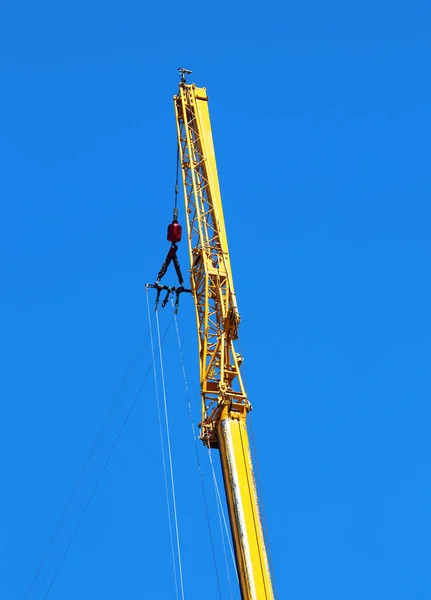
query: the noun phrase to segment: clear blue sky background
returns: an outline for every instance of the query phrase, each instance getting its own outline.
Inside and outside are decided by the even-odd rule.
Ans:
[[[430,7],[428,2],[228,2],[198,3],[77,0],[73,2],[4,0],[0,6],[1,394],[0,598],[7,600],[23,599],[131,358],[132,366],[106,430],[28,599],[43,599],[150,362],[144,283],[154,279],[166,252],[165,227],[171,217],[175,158],[175,130],[172,101],[180,64],[193,69],[193,81],[208,88],[225,212],[242,323],[241,335],[264,497],[278,598],[341,600],[426,600],[431,598],[430,557],[430,266]],[[51,600],[175,598],[153,382],[148,378],[50,592]],[[173,328],[167,334],[165,350],[186,599],[218,599],[205,516]],[[196,420],[199,412],[195,323],[191,300],[183,297],[180,318]],[[212,486],[205,454],[200,448],[223,598],[230,598]],[[188,259],[184,243],[179,254],[185,270]],[[162,314],[163,331],[171,316]]]

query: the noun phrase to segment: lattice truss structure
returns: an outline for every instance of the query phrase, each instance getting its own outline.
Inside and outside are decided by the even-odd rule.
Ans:
[[[202,400],[201,438],[210,446],[217,446],[217,424],[222,406],[228,405],[230,410],[239,412],[248,411],[251,407],[246,395],[240,371],[242,357],[235,351],[234,342],[238,336],[239,317],[233,285],[214,151],[208,108],[208,100],[205,89],[182,83],[178,95],[174,98],[182,175],[187,216],[187,226],[191,268],[191,286],[195,301],[198,330]]]

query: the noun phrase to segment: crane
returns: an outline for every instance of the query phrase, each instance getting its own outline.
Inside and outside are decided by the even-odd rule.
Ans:
[[[207,447],[219,449],[242,600],[272,600],[274,596],[257,495],[247,427],[247,415],[251,409],[241,374],[242,357],[236,349],[240,320],[234,286],[214,149],[206,89],[187,82],[188,69],[179,68],[181,79],[178,92],[174,99],[178,144],[187,221],[187,232],[191,274],[190,286],[195,306],[198,337],[202,415],[200,438]],[[177,225],[174,212],[173,229]],[[184,291],[181,283],[178,293]]]

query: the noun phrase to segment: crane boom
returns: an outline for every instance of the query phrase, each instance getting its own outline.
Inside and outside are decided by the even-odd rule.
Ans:
[[[240,320],[234,288],[217,171],[206,89],[187,83],[183,80],[174,101],[185,203],[191,272],[191,288],[195,303],[198,335],[202,407],[201,438],[207,447],[219,449],[241,590],[242,600],[270,600],[274,598],[260,514],[246,423],[248,413],[251,409],[240,372],[242,357],[235,349]]]

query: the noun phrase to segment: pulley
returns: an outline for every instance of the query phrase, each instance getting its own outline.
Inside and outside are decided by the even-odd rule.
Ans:
[[[167,232],[167,240],[173,244],[180,242],[182,237],[182,226],[178,222],[178,208],[174,208],[173,213],[173,218],[172,222],[168,225]]]

